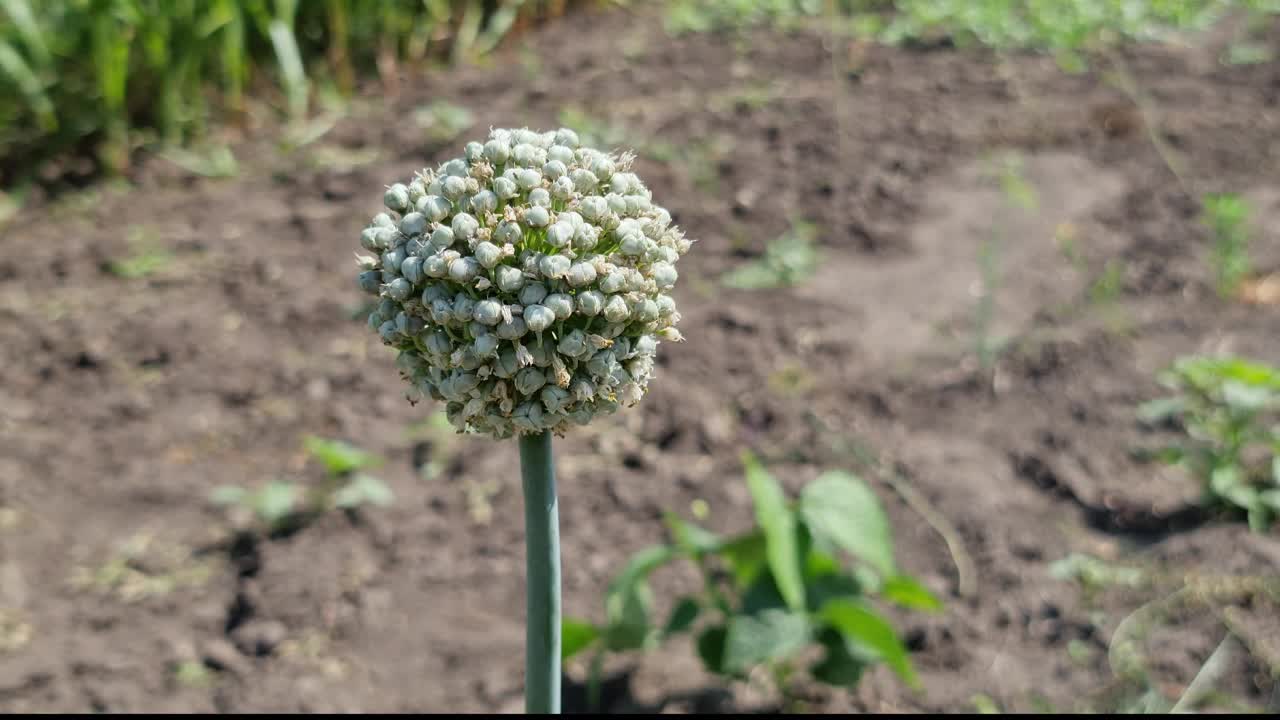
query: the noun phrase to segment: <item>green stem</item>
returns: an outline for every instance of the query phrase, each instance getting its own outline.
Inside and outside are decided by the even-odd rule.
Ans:
[[[561,609],[558,513],[550,432],[544,431],[535,435],[520,435],[519,446],[525,507],[527,579],[526,713],[531,714],[560,714],[561,662]]]

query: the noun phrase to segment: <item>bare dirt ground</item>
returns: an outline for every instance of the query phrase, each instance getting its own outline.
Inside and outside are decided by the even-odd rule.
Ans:
[[[1048,58],[935,48],[891,49],[805,32],[668,38],[650,15],[582,13],[540,30],[486,66],[405,79],[405,97],[370,100],[318,142],[289,155],[258,139],[236,145],[244,169],[235,179],[201,179],[154,160],[127,193],[108,189],[26,212],[0,236],[0,712],[518,711],[522,706],[523,550],[516,449],[417,428],[434,408],[409,406],[389,354],[361,322],[352,251],[386,184],[453,155],[461,144],[429,141],[411,115],[425,101],[446,99],[475,113],[467,138],[497,126],[555,127],[567,107],[621,128],[642,153],[636,168],[698,245],[682,263],[679,299],[687,343],[663,346],[661,374],[642,406],[558,443],[566,613],[599,619],[601,591],[629,554],[664,537],[658,512],[706,500],[715,529],[742,528],[751,518],[738,452],[752,447],[793,491],[826,468],[847,467],[872,481],[893,518],[899,558],[948,605],[941,616],[894,612],[926,690],[912,693],[880,667],[852,694],[813,688],[812,710],[961,711],[980,693],[1008,711],[1113,709],[1149,687],[1114,675],[1107,651],[1119,623],[1140,605],[1196,581],[1200,589],[1143,643],[1150,687],[1174,699],[1223,637],[1222,617],[1264,628],[1277,609],[1248,583],[1280,574],[1280,540],[1195,509],[1198,490],[1187,477],[1134,459],[1133,450],[1159,440],[1135,423],[1135,405],[1160,394],[1153,375],[1180,354],[1230,352],[1280,360],[1278,307],[1220,300],[1211,286],[1199,193],[1239,191],[1257,208],[1255,260],[1263,274],[1280,267],[1280,64],[1219,67],[1212,46],[1126,51],[1123,61],[1148,100],[1145,114],[1098,69],[1068,76]],[[320,476],[300,444],[308,433],[343,439],[387,458],[379,472],[398,496],[394,507],[333,515],[281,538],[234,537],[207,495],[217,485]],[[627,674],[606,694],[612,711],[768,709],[771,699],[749,688],[720,689],[684,644],[618,663]],[[823,259],[816,275],[795,288],[749,291],[720,288],[717,276],[758,254],[795,219],[814,223]],[[1149,581],[1088,593],[1050,568],[1075,552],[1146,569]],[[1257,652],[1240,658],[1227,691],[1261,708],[1276,685]],[[148,238],[168,257],[153,273],[129,280],[104,269]],[[1181,184],[1152,144],[1148,130],[1165,139],[1187,167]],[[994,342],[991,364],[977,362],[978,337]],[[654,577],[660,591],[689,581],[673,572]],[[1032,189],[1033,203],[1019,205],[1009,183]]]

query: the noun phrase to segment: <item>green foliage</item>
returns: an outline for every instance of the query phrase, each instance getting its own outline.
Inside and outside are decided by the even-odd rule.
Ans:
[[[1247,512],[1250,525],[1257,532],[1268,528],[1280,510],[1280,370],[1264,364],[1237,358],[1194,357],[1181,359],[1160,378],[1176,394],[1144,404],[1139,411],[1140,419],[1150,423],[1177,421],[1185,434],[1183,440],[1156,453],[1161,460],[1182,466],[1202,481],[1207,501],[1237,507]]]
[[[1202,221],[1211,233],[1213,241],[1212,258],[1216,286],[1220,294],[1225,297],[1234,294],[1251,271],[1252,267],[1249,255],[1249,224],[1250,207],[1245,200],[1234,194],[1208,195],[1204,198]]]
[[[360,73],[393,73],[398,63],[420,63],[430,59],[458,60],[494,49],[520,14],[546,13],[549,0],[504,0],[494,3],[423,0],[0,0],[0,161],[17,160],[26,166],[63,153],[94,150],[108,169],[123,169],[132,148],[152,134],[165,145],[180,145],[202,135],[210,110],[208,97],[219,107],[236,113],[245,110],[245,89],[268,82],[279,90],[280,108],[295,120],[307,114],[314,92],[327,86],[351,92]]]
[[[313,488],[292,481],[274,480],[251,489],[240,486],[222,486],[212,492],[210,498],[213,504],[238,508],[249,513],[271,533],[303,523],[327,511],[335,509],[353,510],[367,505],[388,506],[394,501],[394,495],[383,481],[362,471],[382,464],[380,458],[343,442],[310,436],[304,440],[304,448],[326,471],[326,480]]]
[[[739,535],[725,538],[668,512],[669,542],[637,553],[610,586],[605,599],[606,619],[599,627],[583,620],[565,619],[563,657],[594,649],[596,653],[648,650],[677,635],[690,635],[706,670],[729,679],[744,680],[757,668],[768,667],[784,697],[788,697],[801,653],[810,648],[821,649],[820,657],[806,669],[816,681],[853,688],[866,668],[881,661],[914,688],[919,683],[898,635],[872,604],[874,599],[929,612],[941,610],[939,599],[896,568],[888,519],[871,489],[857,477],[844,471],[828,471],[804,488],[796,501],[789,500],[777,480],[749,453],[743,456],[746,479],[754,504],[756,525]],[[698,593],[676,599],[665,622],[655,621],[647,577],[660,567],[675,560],[687,561],[701,571],[705,584]]]
[[[740,289],[762,289],[792,286],[801,282],[817,270],[820,255],[815,245],[816,227],[808,223],[796,223],[791,230],[769,243],[763,256],[726,273],[720,281],[728,287]]]

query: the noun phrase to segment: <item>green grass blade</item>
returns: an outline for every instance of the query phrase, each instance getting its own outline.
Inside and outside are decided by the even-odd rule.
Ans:
[[[18,52],[8,43],[0,40],[0,70],[16,85],[35,114],[42,130],[51,133],[58,129],[57,115],[53,103],[45,91],[40,81],[32,69]]]
[[[307,108],[308,97],[307,80],[293,30],[280,19],[271,22],[269,30],[270,39],[280,67],[282,81],[286,94],[289,114],[292,119],[297,120],[305,116]]]
[[[0,0],[0,6],[10,18],[17,30],[20,37],[38,66],[46,69],[52,65],[52,57],[48,47],[44,41],[43,34],[29,3],[28,0]]]

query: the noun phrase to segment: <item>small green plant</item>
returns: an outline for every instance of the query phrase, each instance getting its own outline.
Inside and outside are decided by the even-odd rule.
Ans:
[[[1160,460],[1184,467],[1202,481],[1207,501],[1227,504],[1246,511],[1251,528],[1258,532],[1268,529],[1280,509],[1280,370],[1264,364],[1237,358],[1190,357],[1179,360],[1161,378],[1163,384],[1175,391],[1175,395],[1144,404],[1139,411],[1141,419],[1150,423],[1177,421],[1185,433],[1185,439],[1156,453]]]
[[[769,243],[763,256],[727,273],[720,279],[725,286],[738,289],[765,289],[797,285],[816,271],[820,257],[815,244],[816,229],[813,224],[800,222],[794,224],[791,230]]]
[[[393,494],[383,481],[362,471],[381,464],[381,459],[344,442],[312,437],[305,439],[305,448],[308,454],[324,466],[327,476],[324,482],[310,491],[301,483],[279,480],[271,481],[252,489],[239,486],[221,486],[210,495],[216,505],[236,507],[251,514],[272,533],[294,527],[324,512],[335,509],[355,509],[366,505],[387,506],[394,500]]]
[[[634,556],[611,584],[605,597],[605,621],[599,625],[576,619],[565,620],[563,654],[567,658],[584,651],[595,651],[590,687],[597,688],[604,653],[651,649],[674,636],[692,632],[699,657],[708,671],[732,680],[742,680],[766,667],[787,707],[794,707],[794,681],[803,670],[820,683],[853,688],[870,665],[883,662],[912,687],[918,687],[918,679],[897,634],[871,601],[873,597],[917,610],[938,611],[942,604],[915,580],[901,572],[895,562],[889,521],[872,490],[860,478],[843,471],[827,471],[803,489],[797,501],[789,501],[776,479],[749,453],[743,454],[747,482],[754,504],[757,524],[739,535],[723,538],[670,512],[666,517],[671,542],[647,548]],[[652,619],[652,596],[647,579],[657,568],[680,559],[699,569],[705,584],[698,593],[677,599],[669,618],[659,626]],[[800,656],[810,649],[820,650],[821,658],[802,668]]]
[[[131,254],[124,258],[107,261],[106,270],[115,276],[128,280],[142,279],[162,272],[173,264],[173,255],[159,244],[153,231],[146,228],[137,227],[130,232],[129,244],[131,248]]]
[[[1207,195],[1204,199],[1202,221],[1209,230],[1213,238],[1212,260],[1217,290],[1224,298],[1233,295],[1239,290],[1242,281],[1248,276],[1252,269],[1249,253],[1249,218],[1251,210],[1247,202],[1236,194]]]

